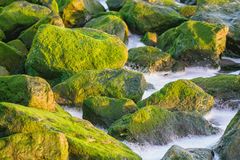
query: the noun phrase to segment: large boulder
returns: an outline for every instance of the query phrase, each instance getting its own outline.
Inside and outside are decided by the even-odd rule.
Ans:
[[[144,47],[133,48],[129,50],[129,55],[127,65],[134,69],[140,70],[144,72],[148,72],[165,71],[170,71],[173,66],[175,62],[171,55],[167,53],[162,52],[160,49],[154,47],[148,46]]]
[[[120,10],[127,1],[128,0],[107,0],[106,2],[110,10],[115,10],[116,11]]]
[[[225,49],[226,41],[226,36],[228,32],[228,27],[222,25],[212,24],[204,22],[194,21],[188,21],[179,26],[175,28],[171,29],[159,36],[158,41],[158,47],[164,51],[172,54],[174,58],[182,61],[188,65],[194,65],[214,66],[214,67],[218,66],[219,60],[221,55]]]
[[[240,156],[240,151],[239,147],[240,141],[240,111],[238,111],[238,112],[228,125],[220,141],[217,145],[215,150],[219,155],[221,159],[226,160],[238,160]]]
[[[104,15],[99,17],[91,19],[90,21],[86,23],[85,27],[97,29],[105,32],[109,34],[118,36],[122,41],[126,42],[128,38],[128,27],[124,21],[119,17],[114,15]]]
[[[176,111],[186,111],[193,112],[197,111],[201,113],[204,113],[208,111],[213,107],[214,103],[214,98],[210,95],[208,94],[195,84],[189,80],[176,80],[178,81],[168,83],[161,89],[153,94],[149,97],[139,102],[138,105],[139,107],[143,107],[147,105],[155,105],[161,108],[165,108],[169,110]]]
[[[76,27],[83,26],[86,22],[90,20],[92,16],[105,11],[104,7],[101,5],[99,1],[95,0],[65,0],[65,3],[63,11],[63,15],[62,15],[64,23],[67,27]]]
[[[218,100],[223,102],[226,101],[231,100],[235,100],[240,99],[240,76],[238,75],[228,75],[223,74],[212,77],[206,78],[197,78],[192,80],[193,82],[199,86],[205,91],[209,94],[213,96]]]
[[[75,75],[63,82],[55,86],[53,89],[55,95],[56,101],[60,104],[73,105],[82,106],[83,101],[87,98],[91,96],[105,96],[115,98],[126,98],[134,100],[136,102],[141,100],[143,94],[146,86],[146,81],[143,74],[123,69],[116,70],[93,70],[83,71]]]
[[[7,44],[12,47],[14,48],[18,51],[20,51],[23,55],[27,55],[28,53],[28,49],[27,49],[25,44],[20,40],[18,39],[14,39],[16,40],[9,41]]]
[[[96,125],[102,126],[104,127],[108,127],[115,121],[119,119],[124,115],[129,114],[134,112],[138,109],[136,104],[132,100],[128,99],[120,99],[105,97],[95,96],[97,97],[91,97],[84,100],[83,105],[83,118],[87,120]]]
[[[200,148],[193,148],[185,149],[179,146],[175,145],[173,145],[166,153],[162,159],[160,160],[213,160],[214,154],[210,149]]]
[[[38,30],[39,26],[41,26],[43,24],[48,24],[55,25],[60,27],[64,27],[64,24],[60,16],[56,14],[49,14],[49,15],[41,19],[33,25],[27,29],[22,32],[21,33],[18,38],[24,42],[28,49],[30,49],[32,45],[33,40]]]
[[[15,103],[23,105],[30,107],[38,108],[50,111],[54,111],[56,106],[56,103],[54,99],[54,95],[49,84],[43,79],[38,77],[33,77],[25,75],[16,75],[12,76],[0,76],[0,101],[3,102],[8,102]]]
[[[122,68],[127,60],[128,54],[127,48],[124,43],[118,38],[97,30],[87,28],[71,29],[63,28],[51,25],[43,25],[39,27],[28,56],[26,62],[26,70],[28,74],[33,75],[38,75],[43,77],[49,80],[61,80],[61,78],[67,75],[76,73],[83,70],[113,68],[111,69]]]
[[[240,16],[239,12],[240,8],[240,2],[238,1],[234,1],[236,2],[226,3],[222,5],[204,5],[198,8],[196,15],[192,17],[192,19],[197,20],[206,21],[210,23],[227,25],[229,27],[229,31],[227,37],[228,37],[227,42],[227,49],[231,51],[239,56],[240,44]]]
[[[108,130],[109,134],[121,140],[125,140],[133,142],[145,143],[146,142],[152,144],[162,145],[172,141],[176,138],[185,137],[191,135],[209,135],[214,134],[219,131],[211,125],[208,121],[201,117],[201,115],[195,113],[179,112],[172,112],[165,109],[160,108],[156,106],[147,106],[130,115],[126,115],[112,124]]]
[[[40,19],[48,15],[51,11],[49,8],[35,4],[32,4],[28,2],[24,1],[16,1],[5,7],[4,7],[0,13],[0,29],[5,33],[6,37],[6,39],[10,40],[16,38],[20,32],[29,27],[35,23]]]
[[[132,159],[136,160],[141,159],[127,147],[123,144],[115,139],[111,137],[104,132],[96,128],[89,122],[72,117],[66,112],[59,108],[58,107],[56,112],[50,112],[34,108],[30,108],[23,106],[10,103],[5,103],[1,102],[0,105],[0,115],[1,137],[4,137],[19,133],[52,132],[64,134],[67,139],[68,145],[69,146],[68,151],[69,156],[68,159]],[[54,150],[58,146],[51,147],[49,145],[54,142],[51,141],[49,136],[48,144],[48,151]],[[22,146],[24,150],[30,147],[29,144]],[[1,149],[5,146],[1,145]],[[35,151],[38,153],[41,151]]]
[[[60,133],[48,132],[39,132],[33,133],[35,132],[31,133],[19,133],[0,138],[0,159],[10,159],[14,160],[27,159],[45,159],[64,160],[68,160],[68,144],[67,139],[64,134]]]
[[[120,13],[123,17],[124,19],[127,23],[131,31],[143,34],[146,32],[156,32],[160,34],[173,27],[175,27],[179,25],[185,21],[186,19],[183,17],[173,9],[169,7],[152,4],[142,1],[133,0],[131,1],[127,1],[123,7],[120,11]]]
[[[19,51],[15,48],[5,43],[0,41],[0,65],[6,68],[11,74],[22,73],[24,72],[24,62],[26,58],[24,54],[23,53]]]

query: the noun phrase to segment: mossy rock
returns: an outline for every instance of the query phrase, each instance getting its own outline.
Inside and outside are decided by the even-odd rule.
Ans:
[[[11,74],[22,73],[24,72],[24,62],[26,58],[23,54],[23,53],[10,46],[5,43],[0,41],[0,65],[6,68]]]
[[[220,140],[215,149],[215,150],[219,155],[220,158],[224,160],[235,160],[239,159],[240,155],[239,149],[240,139],[240,111],[238,111],[238,112],[231,121],[228,125],[226,130],[225,130],[224,134]]]
[[[134,0],[130,1],[127,1],[123,7],[120,11],[120,12],[124,19],[127,23],[131,31],[143,34],[147,32],[155,32],[159,34],[160,34],[171,28],[175,27],[179,25],[185,21],[186,19],[183,17],[173,9],[169,7],[152,4],[143,1],[139,1]]]
[[[197,0],[180,0],[180,3],[188,4],[189,5],[196,5],[197,4]]]
[[[197,4],[200,5],[220,5],[228,3],[235,1],[236,0],[197,0]]]
[[[239,56],[240,54],[239,52],[240,48],[240,17],[238,12],[240,9],[240,4],[239,0],[234,2],[228,3],[220,5],[203,5],[199,7],[196,13],[192,18],[192,19],[196,20],[205,21],[210,23],[226,25],[229,27],[229,31],[227,37],[227,49],[233,53]]]
[[[8,102],[15,103],[27,106],[46,110],[50,111],[54,111],[56,106],[56,102],[55,102],[53,93],[50,86],[44,79],[37,77],[33,77],[25,75],[14,75],[12,76],[0,76],[0,101],[3,102]]]
[[[92,16],[105,11],[104,7],[96,0],[80,0],[82,1],[76,0],[68,0],[63,10],[63,15],[62,15],[64,23],[67,27],[78,27],[83,26],[86,22],[90,20]]]
[[[217,133],[218,129],[213,127],[208,121],[201,117],[201,115],[195,113],[179,112],[171,112],[165,109],[160,108],[157,106],[147,106],[130,115],[126,115],[112,124],[108,130],[109,134],[121,140],[125,140],[133,142],[145,143],[146,142],[151,144],[160,145],[166,144],[170,142],[176,138],[184,137],[192,135],[209,135]]]
[[[39,26],[41,26],[43,24],[49,24],[61,27],[64,27],[64,24],[60,16],[56,14],[51,14],[41,19],[36,23],[27,29],[22,32],[21,33],[18,38],[22,40],[29,50],[31,48],[33,40],[38,30]]]
[[[24,1],[16,1],[5,7],[3,9],[0,13],[0,29],[5,33],[7,41],[8,40],[16,39],[19,33],[25,29],[29,27],[35,23],[40,19],[48,15],[51,11],[49,8],[35,4],[32,4],[28,2]]]
[[[205,78],[197,78],[192,80],[193,82],[199,86],[205,91],[209,94],[213,96],[217,99],[224,102],[224,101],[233,100],[233,99],[235,100],[240,99],[240,76],[238,75],[228,75],[222,74],[213,77]]]
[[[105,96],[113,98],[126,98],[134,100],[136,102],[141,100],[143,94],[146,86],[146,81],[143,74],[136,72],[123,69],[118,69],[116,70],[94,70],[82,71],[63,82],[57,85],[53,89],[56,100],[59,104],[72,105],[82,106],[83,101],[87,98],[93,96]]]
[[[194,16],[197,10],[197,6],[189,5],[185,5],[187,6],[184,6],[180,8],[179,9],[180,14],[185,17],[187,18],[191,18],[189,17]]]
[[[128,54],[127,48],[123,42],[118,38],[98,30],[86,28],[72,29],[62,28],[57,26],[49,25],[41,25],[38,30],[34,39],[33,43],[26,61],[26,65],[25,65],[27,73],[31,75],[38,75],[46,79],[60,82],[66,75],[70,75],[84,70],[112,68],[113,69],[122,68],[127,60]]]
[[[167,53],[162,52],[160,49],[154,47],[148,46],[144,47],[133,48],[129,50],[129,54],[128,61],[127,65],[134,69],[140,70],[144,72],[148,72],[165,71],[170,71],[175,62],[171,55]]]
[[[120,10],[123,6],[128,0],[107,0],[106,2],[110,10],[112,10],[116,11]]]
[[[25,159],[45,159],[64,160],[68,160],[68,144],[67,139],[64,134],[60,133],[46,132],[37,132],[35,133],[19,133],[0,138],[0,159],[10,159],[14,160]]]
[[[7,44],[12,47],[16,49],[18,52],[19,50],[21,54],[22,52],[23,56],[26,56],[28,54],[28,50],[25,45],[21,40],[17,39],[14,40],[10,41],[7,43]]]
[[[30,108],[23,106],[10,103],[5,103],[1,102],[0,105],[0,117],[1,115],[0,123],[2,136],[7,136],[18,133],[52,132],[64,134],[67,139],[68,145],[69,159],[81,159],[85,160],[90,159],[130,159],[136,160],[140,158],[127,147],[123,144],[115,139],[111,137],[104,132],[96,128],[89,122],[72,117],[66,112],[61,109],[62,108],[57,108],[57,112],[50,112],[34,108]],[[52,148],[48,148],[49,150]]]
[[[9,73],[5,67],[1,66],[0,67],[0,76],[5,76],[9,75]]]
[[[183,61],[188,65],[201,66],[206,66],[217,67],[219,62],[220,55],[222,54],[225,49],[226,43],[226,36],[228,32],[228,27],[222,25],[212,24],[204,22],[194,21],[190,20],[175,28],[169,30],[158,37],[158,47],[164,51],[172,54],[174,58]]]
[[[6,38],[4,33],[0,28],[0,41],[6,40],[4,39]]]
[[[139,107],[143,107],[147,105],[155,105],[161,108],[163,108],[174,111],[181,111],[196,112],[205,113],[211,109],[213,107],[214,103],[214,98],[210,95],[208,94],[195,84],[189,80],[177,80],[177,81],[166,84],[163,88],[158,91],[154,93],[149,97],[139,102],[138,105]]]
[[[156,33],[148,32],[143,36],[143,38],[141,40],[145,45],[150,46],[156,46],[157,45],[157,41],[158,37]]]
[[[108,127],[115,121],[119,119],[124,115],[129,114],[134,112],[138,109],[136,104],[132,100],[128,99],[120,99],[105,97],[98,96],[94,97],[90,97],[83,101],[83,118],[89,121],[95,125],[103,126],[104,127]]]
[[[173,145],[165,154],[161,160],[212,160],[214,156],[214,152],[209,149],[201,148],[193,148],[185,149],[179,146],[175,145]]]
[[[126,42],[128,38],[128,27],[124,21],[120,18],[117,16],[111,15],[107,15],[105,16],[101,16],[93,19],[86,23],[85,27],[97,29],[105,32],[109,34],[118,36],[122,41]]]

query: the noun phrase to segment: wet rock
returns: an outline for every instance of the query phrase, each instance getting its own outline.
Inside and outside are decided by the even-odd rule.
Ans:
[[[148,72],[165,71],[170,71],[175,62],[175,61],[170,54],[162,52],[160,49],[154,47],[148,46],[144,47],[133,48],[129,50],[129,55],[127,65],[132,68],[135,69],[140,70],[144,72]]]
[[[27,73],[31,75],[35,75],[43,77],[48,80],[51,80],[53,84],[58,83],[67,78],[71,75],[84,70],[97,69],[113,68],[114,69],[118,68],[122,68],[127,60],[128,54],[127,49],[125,45],[120,39],[115,36],[110,35],[98,30],[86,28],[72,29],[63,28],[51,25],[41,25],[38,30],[28,56],[25,66]]]
[[[128,38],[128,27],[124,21],[119,17],[114,15],[105,15],[98,17],[90,20],[90,21],[86,23],[85,27],[97,29],[105,32],[109,34],[118,36],[122,41],[126,42]]]
[[[193,82],[199,86],[205,91],[209,94],[213,96],[221,102],[232,100],[240,99],[240,91],[239,93],[240,87],[240,76],[238,75],[230,75],[223,74],[212,77],[206,78],[197,78],[192,80]]]
[[[23,105],[30,107],[42,109],[50,111],[55,111],[56,103],[54,99],[54,95],[49,84],[43,79],[38,77],[33,77],[25,75],[16,75],[12,76],[4,76],[0,77],[0,101],[3,102],[8,102],[15,103]]]
[[[201,115],[195,113],[179,112],[171,112],[165,109],[160,108],[157,106],[147,106],[130,115],[126,115],[112,124],[108,130],[109,134],[121,140],[125,140],[133,142],[145,143],[146,142],[152,144],[162,145],[167,143],[177,138],[183,137],[191,135],[209,135],[217,133],[218,129],[214,128],[208,121],[201,117]]]
[[[112,10],[116,11],[120,10],[127,1],[128,0],[107,0],[106,2],[110,10]]]
[[[180,14],[185,17],[187,18],[191,18],[189,17],[194,16],[197,10],[197,7],[192,5],[188,5],[181,7],[179,10]]]
[[[36,109],[10,103],[6,103],[0,102],[0,127],[5,127],[5,132],[0,132],[6,137],[18,133],[29,134],[38,132],[42,133],[49,132],[59,133],[64,134],[67,140],[68,146],[68,159],[110,159],[135,159],[137,160],[141,158],[134,153],[130,149],[120,142],[106,134],[106,133],[96,128],[89,122],[72,117],[66,112],[59,107],[58,106],[56,112],[50,112],[43,110]],[[45,140],[48,145],[47,151],[41,155],[41,150],[36,151],[35,153],[40,153],[40,156],[44,156],[49,151],[53,151],[57,150],[57,146],[51,147],[51,145],[54,141],[54,137],[50,140],[51,137],[46,136],[45,138],[39,147],[43,147]],[[21,148],[20,150],[26,150],[30,147],[28,142],[28,144]],[[8,144],[4,144],[6,145],[1,145],[1,149]],[[65,143],[63,138],[60,143]],[[31,139],[31,137],[27,136],[27,139]],[[23,142],[24,138],[20,141]],[[38,138],[41,140],[41,137]],[[13,153],[17,154],[16,152]]]
[[[102,97],[96,96],[98,97],[91,97],[84,100],[83,107],[83,118],[90,121],[92,123],[99,126],[108,127],[115,121],[119,119],[124,115],[129,114],[134,112],[138,109],[136,104],[132,100],[126,99],[119,99],[106,97]]]
[[[185,21],[186,19],[183,17],[173,9],[169,7],[158,5],[148,3],[143,1],[138,1],[134,0],[132,1],[127,1],[124,5],[120,12],[123,17],[123,18],[127,23],[131,31],[143,34],[147,32],[155,32],[159,34],[160,34],[171,28],[175,27],[179,25]]]
[[[213,160],[214,155],[212,151],[208,149],[202,148],[197,148],[185,149],[179,146],[175,145],[173,145],[167,152],[162,159],[163,160],[177,160],[175,159],[184,160]]]
[[[126,98],[134,100],[136,102],[141,100],[143,94],[146,86],[146,81],[143,74],[136,72],[130,71],[123,69],[119,69],[117,70],[94,70],[82,71],[63,82],[57,85],[53,89],[55,95],[56,101],[60,104],[64,104],[82,106],[83,101],[87,98],[93,96],[105,96],[113,98]]]
[[[40,5],[34,4],[24,1],[16,1],[5,7],[4,7],[0,13],[0,29],[5,33],[7,41],[8,40],[16,39],[20,32],[37,22],[40,19],[48,15],[51,11],[49,8]]]
[[[14,40],[13,40],[7,43],[8,45],[13,47],[14,48],[18,51],[20,51],[23,55],[23,56],[28,54],[28,50],[25,45],[21,40],[17,39],[16,39]]]
[[[204,22],[194,21],[188,21],[177,27],[169,30],[164,33],[158,37],[158,47],[164,51],[169,53],[176,59],[182,61],[186,64],[192,66],[210,66],[214,67],[218,66],[220,56],[225,49],[226,41],[226,36],[228,32],[228,27],[221,25],[217,25]]]
[[[156,46],[157,44],[157,34],[156,33],[148,32],[147,32],[141,40],[145,45],[152,46]]]
[[[233,71],[240,70],[240,64],[228,59],[221,59],[220,63],[221,71]]]
[[[208,94],[195,84],[189,80],[176,80],[178,81],[168,83],[168,84],[158,91],[154,93],[149,97],[137,103],[138,107],[143,107],[147,105],[155,105],[161,108],[163,108],[174,111],[181,111],[196,112],[205,113],[210,110],[213,106],[214,105],[214,101],[213,97]]]
[[[238,160],[240,156],[239,148],[240,140],[240,111],[238,111],[238,112],[228,125],[220,141],[217,145],[215,150],[219,155],[221,159],[226,160]]]

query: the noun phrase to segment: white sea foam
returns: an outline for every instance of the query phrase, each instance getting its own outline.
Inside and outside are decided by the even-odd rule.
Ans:
[[[83,108],[79,108],[73,107],[63,106],[63,109],[72,115],[72,116],[82,119],[83,114],[82,109]]]
[[[109,9],[109,8],[106,2],[106,0],[98,0],[106,10],[107,12]]]

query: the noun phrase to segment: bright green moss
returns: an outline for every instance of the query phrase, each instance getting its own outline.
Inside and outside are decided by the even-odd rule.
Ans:
[[[208,78],[198,78],[191,80],[199,86],[205,91],[209,94],[213,96],[217,99],[221,101],[225,101],[235,99],[239,99],[240,97],[240,91],[239,93],[240,87],[240,76],[236,75],[227,75],[224,74],[220,75]]]
[[[214,104],[214,100],[213,97],[208,94],[202,90],[202,89],[192,82],[188,80],[177,80],[177,81],[169,83],[166,85],[161,89],[153,94],[149,97],[139,102],[138,105],[139,107],[143,107],[147,105],[156,105],[161,108],[165,108],[170,110],[179,111],[188,111],[193,112],[197,111],[201,113],[204,113],[210,110]]]
[[[21,33],[19,37],[18,38],[22,40],[29,49],[31,48],[33,39],[36,34],[39,27],[40,26],[43,24],[48,24],[55,25],[60,27],[64,27],[63,21],[62,20],[60,16],[56,14],[51,14],[41,19],[36,23]]]
[[[101,16],[93,19],[86,23],[85,27],[87,27],[97,29],[103,31],[112,35],[115,35],[119,37],[122,41],[126,42],[128,38],[128,28],[126,24],[122,19],[117,16],[111,15],[107,15],[105,16]]]
[[[90,121],[91,122],[96,125],[105,126],[103,127],[108,127],[115,121],[119,119],[124,115],[129,114],[134,112],[138,109],[134,101],[127,99],[117,99],[113,98],[96,96],[97,97],[91,97],[84,100],[83,107],[83,118]]]
[[[11,135],[7,137],[0,138],[0,159],[20,159],[18,158],[27,159],[46,159],[63,160],[67,160],[68,158],[68,145],[67,138],[62,133],[44,132],[37,132],[35,133],[19,133]]]
[[[143,108],[130,115],[126,115],[112,124],[108,130],[108,133],[114,137],[122,140],[126,140],[134,142],[138,142],[142,143],[147,142],[153,144],[165,144],[173,140],[173,137],[183,137],[189,135],[213,134],[216,133],[217,129],[213,127],[204,119],[200,115],[184,112],[171,112],[167,110],[160,108],[156,106],[147,106]]]
[[[220,54],[225,50],[226,42],[226,36],[228,32],[228,28],[223,25],[212,24],[204,22],[194,21],[188,21],[177,27],[169,30],[160,36],[158,38],[158,47],[164,51],[172,54],[174,58],[182,60],[189,65],[198,65],[199,63],[207,65],[216,66],[218,62]]]
[[[128,66],[129,66],[132,68],[140,70],[144,72],[167,71],[171,70],[171,69],[175,62],[171,55],[167,53],[162,52],[160,49],[154,47],[146,46],[147,47],[143,47],[133,48],[129,50]]]
[[[32,25],[40,19],[44,17],[49,14],[52,11],[46,7],[34,4],[29,3],[25,1],[16,1],[18,2],[14,2],[7,6],[3,8],[2,12],[0,14],[0,26],[1,30],[5,33],[7,39],[15,39],[21,31]]]
[[[192,16],[196,13],[197,9],[197,7],[192,5],[188,5],[181,7],[179,10],[180,14],[183,16],[188,18]]]
[[[156,33],[148,32],[147,32],[141,40],[145,45],[151,46],[155,46],[157,43],[157,34]]]
[[[115,70],[94,70],[82,71],[63,82],[57,85],[53,89],[55,95],[56,101],[60,104],[64,104],[82,106],[83,100],[91,96],[105,96],[115,98],[126,98],[134,100],[136,102],[141,100],[143,94],[146,86],[146,81],[143,74],[136,72],[130,71],[123,69],[119,69]]]
[[[21,51],[19,52],[23,54],[23,56],[24,56],[28,54],[28,50],[25,45],[21,40],[17,39],[16,39],[14,40],[13,40],[7,43],[8,45],[13,47],[14,48],[18,51]]]
[[[51,25],[43,25],[40,26],[36,35],[28,56],[26,62],[25,66],[28,74],[33,75],[39,75],[49,80],[61,80],[61,78],[67,75],[79,72],[80,71],[92,69],[101,69],[110,68],[114,69],[123,67],[127,60],[128,54],[127,49],[125,45],[121,40],[116,37],[97,30],[86,28],[72,29],[68,29],[55,26]]]
[[[133,159],[141,159],[127,147],[120,142],[109,136],[104,132],[100,130],[93,127],[93,125],[86,121],[74,118],[65,112],[60,110],[54,113],[36,109],[34,108],[29,108],[22,106],[14,104],[8,103],[0,103],[0,126],[5,128],[1,129],[8,132],[2,132],[8,136],[9,134],[18,133],[46,132],[50,132],[63,133],[66,137],[68,142],[69,150],[69,159]]]
[[[25,75],[15,75],[13,76],[0,76],[0,101],[3,102],[8,102],[15,103],[31,107],[43,109],[50,111],[54,111],[55,109],[56,104],[54,98],[54,96],[49,84],[44,80],[38,77],[32,77]]]
[[[4,33],[0,28],[0,41],[2,41],[6,38]]]
[[[185,19],[185,18],[181,16],[174,10],[168,7],[152,4],[142,1],[128,1],[123,7],[120,11],[121,14],[126,22],[127,22],[128,26],[131,30],[131,31],[136,32],[143,34],[147,32],[153,32],[162,33],[170,28],[175,27],[179,25],[186,20]]]
[[[24,69],[24,66],[25,56],[22,55],[24,54],[19,51],[3,42],[0,41],[0,65],[5,67],[10,73],[14,74],[18,73],[22,73]]]
[[[9,73],[5,67],[1,66],[0,67],[0,76],[4,76],[9,75]]]

